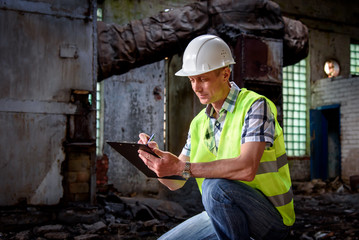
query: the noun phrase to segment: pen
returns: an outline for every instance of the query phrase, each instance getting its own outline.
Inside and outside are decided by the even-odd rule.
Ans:
[[[148,141],[149,143],[152,139],[153,140],[155,134],[153,133],[147,142],[148,145]]]

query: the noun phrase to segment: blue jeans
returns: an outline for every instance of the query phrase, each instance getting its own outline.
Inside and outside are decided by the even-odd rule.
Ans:
[[[202,201],[206,211],[199,214],[187,220],[174,228],[159,238],[161,240],[194,240],[211,239],[230,240],[243,239],[247,240],[252,238],[256,240],[264,239],[277,240],[283,239],[288,235],[290,228],[284,225],[280,214],[262,193],[250,187],[243,183],[224,179],[205,179],[202,186]]]

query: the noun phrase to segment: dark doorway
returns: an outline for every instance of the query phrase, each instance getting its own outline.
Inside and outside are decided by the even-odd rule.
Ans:
[[[311,143],[311,178],[316,179],[318,178],[324,180],[336,178],[341,173],[340,134],[340,105],[331,105],[329,106],[325,106],[310,110],[310,121]]]

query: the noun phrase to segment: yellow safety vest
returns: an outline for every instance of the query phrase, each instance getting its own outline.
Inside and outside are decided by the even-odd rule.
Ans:
[[[293,199],[292,186],[286,154],[282,129],[277,120],[277,111],[275,105],[268,99],[252,91],[242,88],[236,101],[235,107],[233,112],[227,112],[225,121],[219,143],[217,157],[206,147],[205,141],[211,141],[205,138],[205,134],[209,124],[209,119],[205,112],[204,108],[193,120],[190,127],[191,139],[191,150],[190,159],[192,163],[201,162],[209,162],[214,160],[238,157],[240,155],[242,127],[243,127],[245,116],[252,104],[258,99],[263,98],[269,103],[271,110],[275,117],[275,136],[273,146],[265,150],[262,157],[254,180],[250,182],[244,181],[240,181],[262,192],[267,197],[280,213],[283,219],[285,225],[290,226],[294,224],[295,218]],[[197,183],[201,193],[203,178],[196,178]]]

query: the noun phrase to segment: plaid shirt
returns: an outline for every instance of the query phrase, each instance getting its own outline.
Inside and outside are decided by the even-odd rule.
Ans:
[[[270,147],[273,143],[275,131],[274,117],[265,99],[260,99],[253,103],[246,115],[245,118],[241,136],[241,144],[248,142],[267,142],[267,147]],[[218,149],[219,141],[225,120],[227,112],[233,112],[237,98],[241,90],[234,82],[231,82],[231,89],[219,113],[218,119],[213,117],[214,109],[211,104],[208,104],[206,108],[206,114],[210,119],[208,128],[206,134],[206,138],[210,140],[207,147],[216,155]],[[191,136],[189,131],[187,140],[182,152],[183,155],[190,156],[191,144]]]

